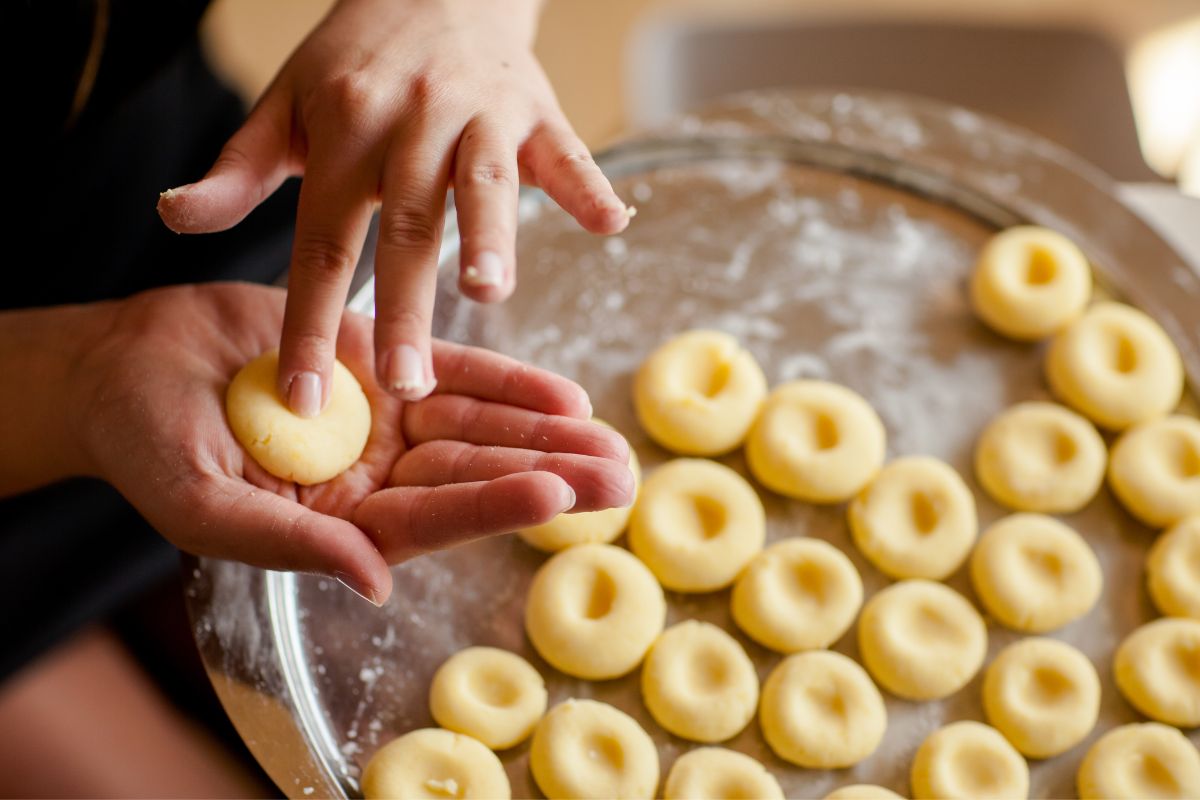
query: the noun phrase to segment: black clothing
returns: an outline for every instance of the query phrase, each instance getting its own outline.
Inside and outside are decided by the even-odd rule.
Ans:
[[[17,94],[30,99],[10,120],[20,143],[10,164],[10,232],[0,310],[123,297],[153,286],[224,279],[273,282],[287,266],[298,186],[292,181],[230,232],[182,237],[165,228],[154,209],[160,191],[199,179],[245,116],[241,102],[212,75],[201,55],[195,28],[206,3],[200,0],[103,0],[55,2],[32,0],[11,5],[0,13],[9,36],[23,36],[28,59]],[[83,624],[103,619],[179,569],[178,554],[109,485],[78,479],[0,502],[0,680]],[[70,111],[98,23],[106,33],[94,82],[82,110]],[[106,23],[96,12],[107,8]]]

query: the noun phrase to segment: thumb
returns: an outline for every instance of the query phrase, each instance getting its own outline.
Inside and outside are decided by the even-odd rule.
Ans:
[[[369,537],[351,522],[316,512],[276,494],[230,478],[220,477],[203,492],[197,492],[196,507],[189,518],[196,529],[189,532],[183,548],[196,554],[235,560],[263,568],[321,574],[334,578],[375,605],[382,605],[392,592],[392,576],[384,559]]]
[[[210,170],[201,181],[164,191],[160,196],[157,209],[166,226],[178,233],[207,233],[225,230],[236,225],[264,200],[271,195],[290,174],[290,119],[286,103],[270,95],[251,112],[242,126],[227,142]]]

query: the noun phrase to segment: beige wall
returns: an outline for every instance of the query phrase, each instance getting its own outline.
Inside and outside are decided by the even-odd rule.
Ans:
[[[860,16],[866,17],[964,19],[1080,24],[1102,31],[1127,48],[1180,21],[1200,16],[1198,0],[547,0],[536,48],[564,108],[586,142],[597,148],[622,132],[626,118],[622,90],[625,50],[630,31],[649,14],[702,14],[719,18],[744,18],[755,15]],[[289,52],[328,7],[331,0],[218,0],[206,23],[210,49],[226,74],[248,96],[257,96]],[[1171,172],[1171,162],[1185,158],[1178,154],[1163,158],[1156,166]],[[1139,106],[1139,125],[1146,116],[1134,85],[1135,104]]]

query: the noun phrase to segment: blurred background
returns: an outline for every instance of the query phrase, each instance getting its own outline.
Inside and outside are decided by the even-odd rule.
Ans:
[[[585,141],[596,150],[626,133],[729,91],[780,85],[870,87],[928,95],[1007,119],[1061,143],[1122,181],[1170,181],[1200,197],[1200,0],[735,0],[547,0],[536,49],[566,112]],[[293,48],[331,4],[331,0],[219,0],[204,23],[206,47],[221,73],[251,102]]]

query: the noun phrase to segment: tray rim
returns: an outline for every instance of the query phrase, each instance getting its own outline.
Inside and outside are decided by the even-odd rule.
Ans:
[[[705,160],[778,156],[781,151],[806,157],[785,159],[809,167],[836,169],[870,180],[885,182],[938,202],[948,202],[945,191],[966,204],[948,203],[998,228],[1033,221],[1018,203],[1004,202],[969,182],[957,183],[949,173],[885,147],[867,149],[837,141],[806,139],[794,134],[749,131],[726,135],[681,135],[670,127],[623,141],[595,156],[597,162],[609,177],[625,177],[672,152],[700,153],[687,160]],[[1139,239],[1149,237],[1176,266],[1196,276],[1195,292],[1177,294],[1140,285],[1129,271],[1103,260],[1092,260],[1100,283],[1106,284],[1157,319],[1173,321],[1172,338],[1182,352],[1192,394],[1200,384],[1200,327],[1189,333],[1180,317],[1190,303],[1200,304],[1200,276],[1163,236],[1120,199],[1116,183],[1096,168],[1058,146],[1007,123],[936,101],[883,92],[855,92],[852,96],[867,102],[883,101],[906,104],[909,110],[940,115],[965,114],[980,120],[987,129],[1008,136],[1030,148],[1029,153],[1047,161],[1106,198],[1139,229]],[[358,783],[320,707],[310,671],[304,667],[302,622],[295,574],[260,570],[242,565],[231,565],[238,571],[262,578],[256,599],[258,618],[268,626],[274,654],[274,681],[278,701],[287,706],[298,734],[307,746],[309,762],[297,770],[311,778],[320,776],[321,790],[340,797],[358,797]],[[256,757],[284,792],[296,797],[312,796],[289,779],[297,772],[268,762],[266,750],[245,734],[234,711],[243,708],[217,680],[221,670],[206,661],[206,667],[232,720]],[[743,93],[717,102],[710,110],[697,113],[721,119],[722,105],[780,94],[813,102],[851,96],[844,92],[809,90],[804,91]],[[457,223],[452,202],[446,210],[446,227],[439,258],[439,270],[452,263],[458,251]],[[371,315],[374,303],[373,280],[369,280],[347,305],[352,310]],[[522,210],[549,200],[538,189],[521,189]],[[197,610],[188,602],[195,630]],[[819,153],[830,160],[822,162],[812,158]],[[208,558],[195,561],[203,567]]]

